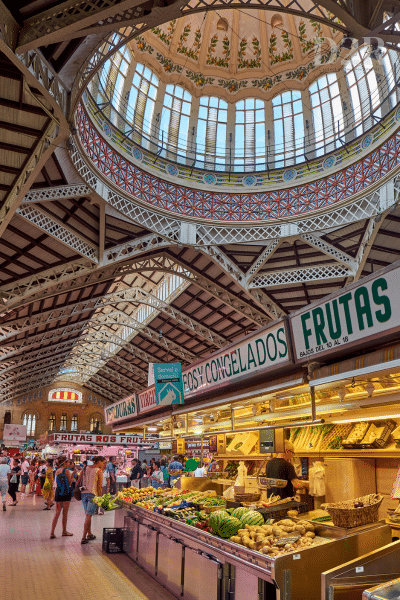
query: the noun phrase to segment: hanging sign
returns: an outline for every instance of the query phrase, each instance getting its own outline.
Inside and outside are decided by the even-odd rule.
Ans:
[[[286,362],[289,360],[285,326],[281,321],[276,325],[260,331],[239,343],[211,356],[206,360],[199,362],[183,371],[183,383],[185,399],[201,391],[210,389],[224,383],[228,384],[248,376],[253,375]]]
[[[3,438],[5,442],[25,442],[27,437],[27,428],[25,425],[13,424],[5,424],[3,431]]]
[[[148,444],[152,441],[148,438],[144,443],[143,438],[135,435],[125,435],[113,434],[109,435],[87,434],[54,433],[54,434],[49,435],[49,444],[59,443],[70,444],[88,444],[109,445],[128,445],[126,444],[137,445]]]
[[[400,304],[399,300],[400,278],[400,267],[398,262],[396,267],[383,270],[374,275],[348,286],[340,293],[333,294],[324,301],[317,303],[299,311],[291,317],[291,322],[296,356],[297,360],[305,359],[330,353],[365,342],[369,338],[389,335],[400,328]]]
[[[104,409],[105,419],[106,424],[112,423],[116,423],[131,417],[137,416],[138,412],[137,407],[137,403],[136,394],[132,394],[132,395],[109,406]]]
[[[138,394],[138,398],[139,408],[140,413],[148,411],[157,408],[155,388],[154,386],[151,388],[149,388]]]
[[[180,404],[184,404],[184,400],[181,363],[154,363],[154,374],[155,386],[156,402],[157,406],[164,406]]]

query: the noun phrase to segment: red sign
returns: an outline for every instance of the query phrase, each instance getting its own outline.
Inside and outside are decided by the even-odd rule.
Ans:
[[[140,413],[148,411],[157,408],[155,389],[155,387],[147,389],[142,392],[138,394],[139,402],[139,411]]]

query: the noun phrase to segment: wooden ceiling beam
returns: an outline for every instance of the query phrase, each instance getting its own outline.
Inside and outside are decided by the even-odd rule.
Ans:
[[[11,109],[25,112],[38,115],[45,117],[46,116],[43,110],[39,107],[27,104],[22,102],[22,103],[4,98],[0,98],[0,106]]]
[[[22,134],[37,138],[42,136],[42,130],[15,124],[3,121],[0,121],[0,130],[5,128],[5,130]],[[41,115],[46,116],[43,114],[43,110]]]

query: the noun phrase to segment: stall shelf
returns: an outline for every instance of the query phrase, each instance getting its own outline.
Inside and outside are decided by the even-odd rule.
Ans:
[[[123,509],[115,512],[115,527],[125,527],[126,534],[125,553],[177,597],[186,600],[259,600],[321,600],[321,573],[390,543],[391,539],[390,527],[383,521],[351,530],[345,530],[324,524],[319,525],[317,534],[326,538],[326,542],[300,551],[273,558],[202,531],[121,500]]]

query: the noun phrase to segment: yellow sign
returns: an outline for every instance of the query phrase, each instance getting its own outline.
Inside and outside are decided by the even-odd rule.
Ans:
[[[185,439],[183,438],[178,438],[177,441],[177,454],[184,454],[185,452]]]
[[[226,445],[225,434],[218,434],[217,437],[217,454],[225,454],[226,450]]]

